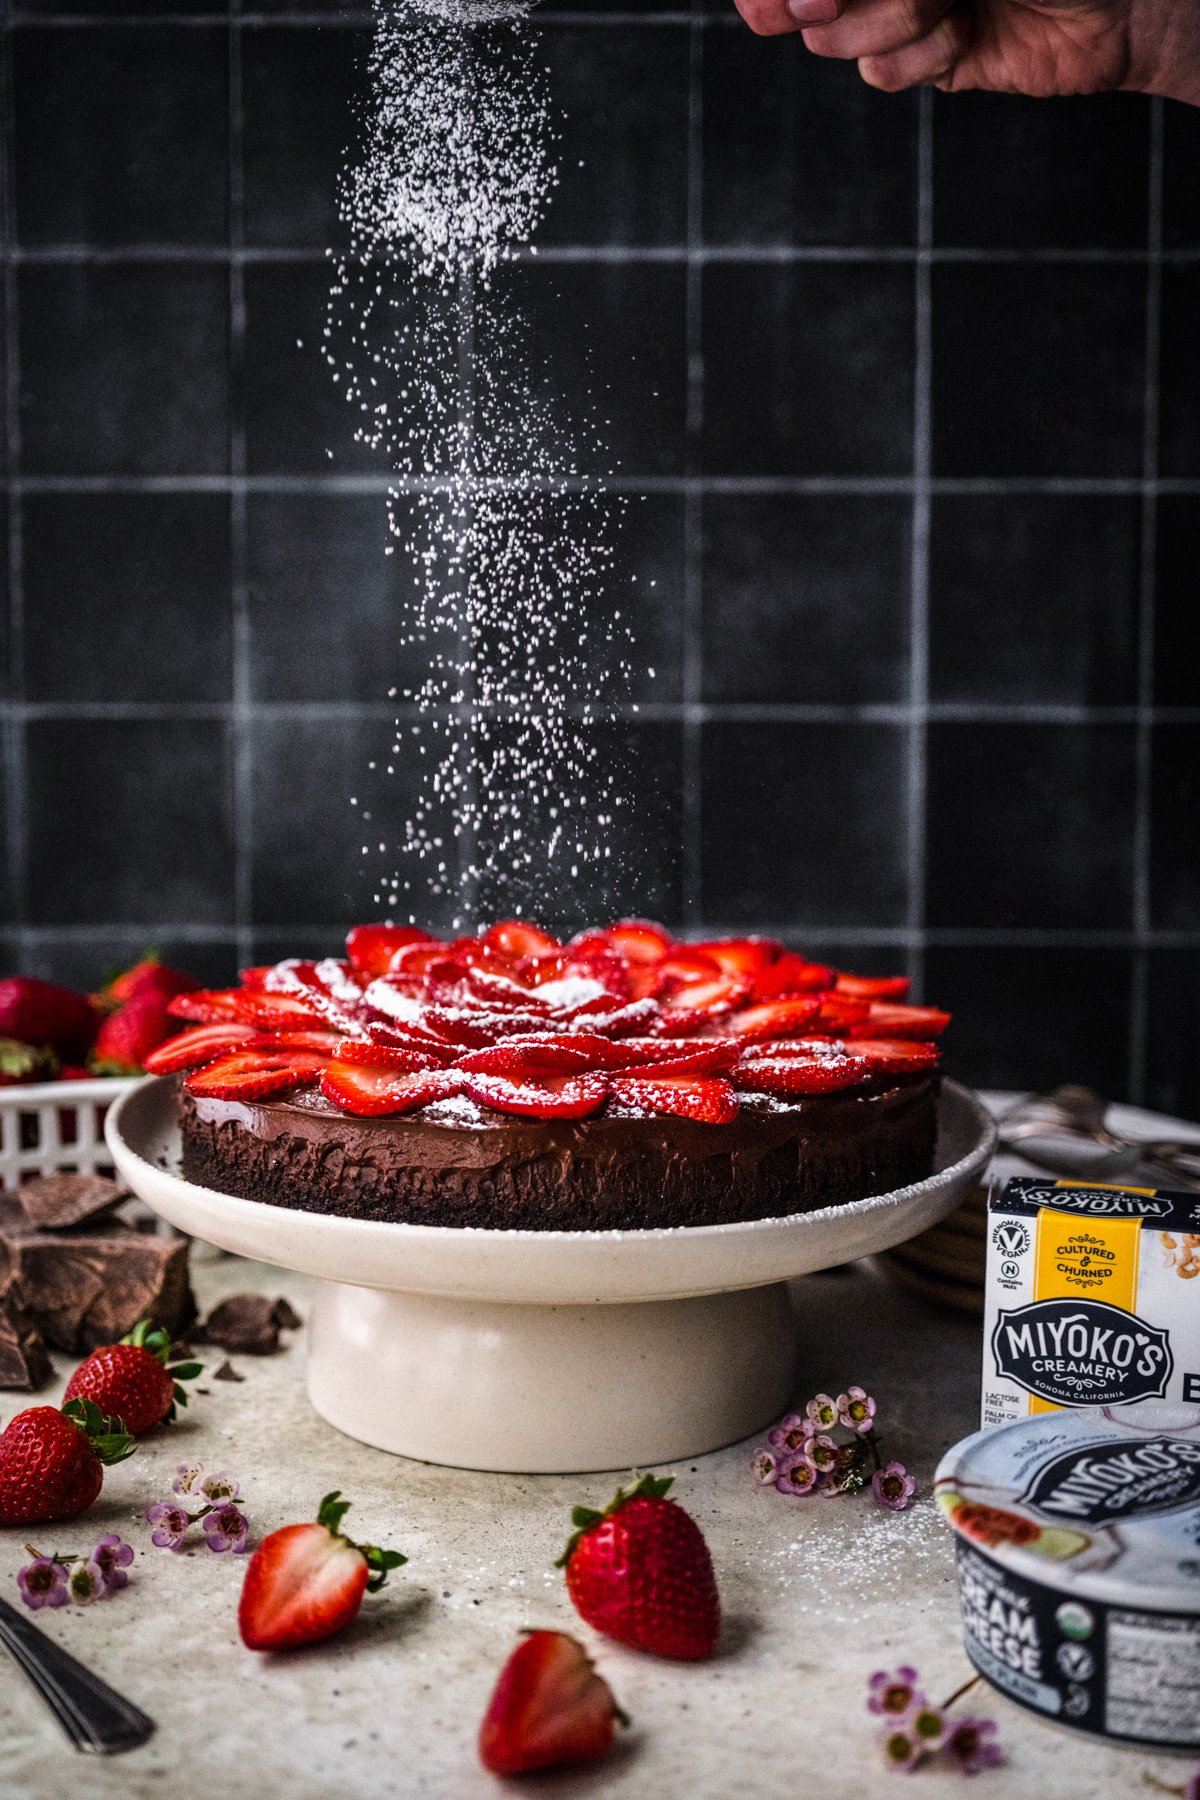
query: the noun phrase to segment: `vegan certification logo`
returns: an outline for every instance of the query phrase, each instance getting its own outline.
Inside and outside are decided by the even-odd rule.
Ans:
[[[1020,1219],[1007,1219],[997,1224],[993,1232],[992,1241],[998,1251],[1007,1259],[1020,1257],[1028,1252],[1032,1240],[1029,1228]]]

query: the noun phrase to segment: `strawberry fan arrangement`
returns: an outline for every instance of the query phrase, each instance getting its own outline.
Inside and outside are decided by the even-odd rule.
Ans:
[[[658,925],[632,920],[583,932],[566,944],[529,922],[511,920],[446,944],[415,927],[361,925],[349,932],[346,959],[294,960],[244,971],[239,989],[182,992],[168,1002],[168,1013],[193,1025],[145,1057],[154,1074],[183,1073],[194,1098],[261,1099],[315,1086],[341,1112],[364,1116],[397,1115],[460,1096],[486,1110],[541,1119],[578,1120],[603,1112],[625,1116],[671,1114],[714,1125],[731,1123],[744,1096],[781,1099],[851,1089],[885,1077],[927,1074],[939,1064],[935,1039],[950,1020],[946,1012],[906,1003],[907,978],[854,976],[805,958],[770,938],[742,938],[683,944]]]

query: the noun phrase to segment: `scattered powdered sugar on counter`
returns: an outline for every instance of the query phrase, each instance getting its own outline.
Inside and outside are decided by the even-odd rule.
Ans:
[[[953,1579],[953,1547],[951,1533],[931,1497],[900,1513],[872,1507],[838,1498],[819,1497],[788,1501],[772,1493],[763,1495],[763,1506],[789,1505],[796,1529],[788,1543],[778,1543],[776,1520],[771,1519],[761,1542],[752,1545],[752,1555],[764,1579],[788,1590],[797,1611],[817,1615],[830,1624],[864,1624],[900,1581],[931,1596],[936,1584]]]
[[[513,22],[462,27],[460,7],[423,0],[377,0],[360,153],[342,176],[338,204],[351,241],[336,263],[325,332],[325,361],[356,417],[356,435],[396,472],[388,509],[392,545],[409,571],[395,645],[416,675],[388,694],[399,702],[392,743],[371,768],[397,779],[404,827],[384,835],[368,809],[359,814],[372,828],[363,855],[384,860],[373,898],[392,915],[427,916],[426,896],[452,896],[460,923],[485,907],[521,913],[585,889],[591,904],[604,894],[626,792],[616,720],[628,691],[630,630],[612,590],[619,582],[617,543],[626,503],[588,471],[604,465],[604,439],[595,417],[568,417],[521,296],[530,271],[512,259],[528,246],[557,185],[557,122],[535,33]]]

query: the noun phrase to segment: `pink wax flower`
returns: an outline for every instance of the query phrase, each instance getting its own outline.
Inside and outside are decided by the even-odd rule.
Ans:
[[[69,1598],[67,1583],[68,1571],[65,1565],[51,1558],[37,1556],[33,1562],[18,1571],[16,1579],[23,1603],[33,1611],[45,1607],[58,1608],[67,1603]]]
[[[764,1486],[774,1484],[778,1470],[778,1460],[772,1450],[764,1448],[757,1452],[751,1460],[751,1468],[755,1481]]]
[[[867,1705],[869,1712],[897,1718],[905,1716],[915,1706],[925,1704],[925,1697],[917,1685],[920,1679],[917,1669],[908,1665],[902,1665],[895,1672],[877,1671],[869,1678]]]
[[[107,1593],[115,1592],[128,1585],[129,1577],[126,1571],[134,1558],[134,1547],[124,1542],[118,1534],[108,1534],[100,1540],[93,1550],[90,1561],[100,1572]]]
[[[175,1551],[180,1548],[192,1521],[188,1513],[181,1507],[170,1501],[162,1500],[151,1504],[146,1510],[146,1519],[154,1528],[151,1541],[157,1546]]]
[[[839,1395],[835,1401],[839,1421],[843,1426],[859,1434],[864,1434],[872,1430],[874,1418],[877,1409],[875,1400],[869,1396],[861,1386],[850,1386],[846,1392]]]
[[[907,1720],[886,1723],[879,1729],[878,1740],[887,1766],[895,1771],[912,1773],[924,1759],[926,1753],[924,1747]]]
[[[987,1768],[995,1767],[1003,1761],[1003,1754],[999,1745],[991,1740],[997,1729],[994,1720],[968,1717],[953,1723],[943,1741],[943,1748],[963,1775],[972,1776]]]
[[[828,1475],[838,1468],[838,1447],[828,1435],[819,1432],[806,1441],[801,1454],[804,1459],[817,1474]]]
[[[105,1596],[106,1586],[103,1574],[98,1565],[91,1561],[80,1561],[70,1568],[67,1585],[72,1601],[85,1606]]]
[[[817,1482],[817,1475],[811,1464],[802,1455],[789,1459],[780,1465],[775,1485],[779,1492],[794,1496],[803,1496],[812,1492]]]
[[[838,1407],[836,1401],[827,1394],[821,1393],[808,1402],[806,1409],[807,1416],[819,1431],[829,1431],[838,1423]]]
[[[231,1551],[238,1555],[247,1549],[248,1522],[237,1506],[230,1502],[205,1514],[202,1525],[209,1549],[215,1552]]]
[[[872,1477],[871,1485],[876,1500],[879,1504],[892,1510],[904,1510],[910,1505],[916,1486],[915,1480],[906,1470],[903,1464],[893,1460],[882,1469],[876,1470]]]
[[[768,1434],[768,1443],[787,1454],[793,1454],[802,1450],[805,1441],[815,1433],[816,1427],[810,1419],[797,1414],[789,1414],[775,1427]]]

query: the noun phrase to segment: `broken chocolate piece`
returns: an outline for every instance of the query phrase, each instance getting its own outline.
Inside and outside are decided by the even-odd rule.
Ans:
[[[197,1342],[209,1343],[229,1351],[255,1355],[275,1354],[279,1347],[279,1326],[274,1317],[274,1303],[262,1295],[244,1293],[231,1296],[217,1305],[193,1336]]]
[[[94,1174],[57,1173],[33,1178],[20,1184],[16,1194],[22,1210],[30,1224],[44,1230],[64,1229],[110,1213],[117,1204],[129,1197],[129,1190],[116,1181]]]
[[[274,1303],[272,1310],[272,1315],[275,1323],[282,1329],[291,1331],[302,1327],[303,1321],[285,1297],[280,1296]]]
[[[29,1317],[18,1309],[0,1306],[0,1388],[31,1393],[44,1385],[53,1372],[42,1335]]]
[[[196,1315],[188,1277],[189,1239],[143,1234],[117,1219],[102,1219],[49,1232],[32,1225],[17,1199],[0,1198],[0,1304],[23,1310],[49,1343],[64,1351],[79,1352],[117,1341],[145,1317],[174,1334],[186,1330]]]
[[[212,1375],[214,1380],[243,1383],[246,1378],[240,1374],[229,1361],[225,1359]]]

